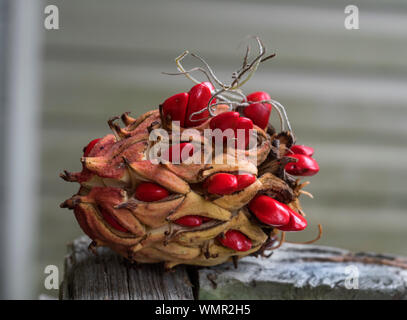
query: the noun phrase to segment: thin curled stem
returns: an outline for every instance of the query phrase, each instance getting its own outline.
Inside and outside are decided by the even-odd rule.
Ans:
[[[189,74],[189,73],[186,72],[182,65],[180,61],[186,57],[189,53],[189,51],[187,50],[182,53],[182,54],[177,57],[176,57],[175,61],[177,66],[177,68],[182,74],[183,72],[185,76],[192,81],[197,84],[201,83],[200,82]]]
[[[281,237],[279,243],[275,246],[268,248],[267,247],[267,251],[271,251],[277,249],[282,246],[283,243],[287,241],[285,241],[286,237],[286,232],[282,231]]]
[[[200,67],[196,67],[189,70],[186,70],[174,73],[162,72],[162,74],[169,75],[186,75],[186,76],[195,71],[202,71],[200,72],[204,73],[208,80],[209,81],[211,82],[211,79],[209,75],[206,70]],[[199,81],[198,83],[200,83]]]
[[[280,125],[281,131],[285,131],[284,123],[282,114],[280,110],[281,109],[275,108],[273,108],[277,111],[278,117],[279,115]]]
[[[219,86],[224,87],[224,84],[217,78],[212,69],[209,65],[203,58],[196,54],[192,53],[191,52],[191,56],[195,57],[196,58],[202,62],[205,66],[209,72],[209,73],[213,79]]]
[[[319,230],[317,237],[311,240],[303,242],[292,242],[286,241],[287,243],[296,244],[311,244],[319,240],[322,236],[323,231],[322,229],[322,225],[320,224],[318,224],[318,232]]]
[[[265,48],[259,37],[255,37],[256,40],[259,46],[259,53],[258,55],[253,61],[240,71],[235,79],[232,83],[230,87],[231,90],[236,89],[242,86],[248,81],[250,80],[253,75],[257,70],[258,67],[261,62],[261,60],[265,53]],[[242,81],[240,81],[241,77],[247,72],[249,72],[249,73],[246,78]]]
[[[273,99],[253,102],[247,101],[246,95],[244,95],[240,88],[251,79],[261,63],[275,56],[274,53],[270,55],[266,56],[266,48],[258,36],[252,36],[258,46],[258,54],[249,62],[249,57],[251,49],[248,44],[241,67],[236,71],[232,73],[232,83],[226,84],[220,80],[207,62],[200,56],[187,50],[174,59],[179,73],[163,73],[170,75],[184,75],[196,84],[202,83],[190,74],[198,71],[203,73],[215,89],[207,105],[203,108],[189,115],[190,122],[198,122],[203,120],[202,118],[198,119],[193,119],[198,115],[208,111],[211,117],[216,116],[216,106],[223,104],[228,104],[230,111],[239,106],[247,106],[253,103],[271,103],[278,114],[280,121],[281,130],[285,131],[286,126],[291,133],[294,134],[285,109],[281,103]],[[195,67],[187,71],[182,64],[182,60],[189,54],[200,61],[204,67]],[[216,98],[218,102],[213,102]]]
[[[285,120],[289,131],[294,135],[294,133],[293,131],[290,123],[285,109],[283,105],[279,102],[275,100],[271,99],[271,103],[275,106],[277,106],[282,110],[284,117]]]
[[[208,103],[208,106],[190,114],[189,119],[191,122],[195,122],[203,120],[202,118],[198,119],[199,120],[194,120],[193,117],[197,115],[201,114],[206,111],[209,111],[210,116],[212,116],[212,117],[216,115],[214,111],[212,110],[211,106],[211,101],[212,101],[224,91],[224,89],[221,89],[221,90],[215,93],[210,99]],[[233,104],[233,101],[230,101],[226,99],[220,99],[223,101],[219,103],[215,103],[217,104],[215,105],[226,104],[230,106],[230,104]],[[206,120],[208,118],[207,116]]]

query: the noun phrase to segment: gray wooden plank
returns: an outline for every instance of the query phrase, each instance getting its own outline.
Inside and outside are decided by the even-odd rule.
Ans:
[[[106,248],[97,248],[97,255],[93,255],[88,249],[90,239],[84,236],[75,240],[68,247],[68,254],[65,260],[65,272],[61,295],[61,299],[78,300],[149,300],[153,299],[176,300],[186,300],[193,299],[193,295],[191,286],[185,267],[177,267],[173,272],[165,272],[162,266],[158,265],[149,265],[147,264],[132,266],[121,257]]]
[[[231,262],[212,267],[205,267],[197,270],[199,285],[199,299],[339,299],[407,299],[407,257],[366,252],[356,254],[346,250],[333,247],[291,244],[286,243],[269,257],[246,257],[239,260],[237,269]],[[70,253],[65,259],[66,267],[63,284],[60,295],[61,299],[114,299],[118,300],[149,299],[193,299],[190,284],[185,271],[180,273],[180,267],[171,273],[164,273],[159,265],[140,264],[134,269],[122,263],[118,257],[109,250],[99,249],[97,258],[91,256],[86,248],[89,242],[88,238],[82,237],[75,240],[70,247]]]
[[[246,257],[240,260],[236,270],[231,263],[199,270],[199,280],[200,286],[199,299],[260,299],[264,300],[275,299],[353,299],[407,299],[407,258],[388,255],[382,255],[371,253],[363,253],[353,254],[349,251],[336,248],[310,245],[302,245],[284,244],[281,248],[277,249],[270,258],[262,258]]]

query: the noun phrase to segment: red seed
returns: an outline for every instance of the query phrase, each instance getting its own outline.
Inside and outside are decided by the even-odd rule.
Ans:
[[[249,145],[250,137],[250,132],[253,128],[253,124],[252,120],[246,117],[240,117],[238,120],[236,127],[236,134],[235,134],[238,139],[236,143],[237,148],[244,149]],[[239,139],[241,136],[241,132],[239,136],[237,129],[238,130],[243,130],[244,132],[243,137],[244,135],[244,148],[242,148],[241,141],[240,143]]]
[[[257,102],[271,99],[270,95],[266,92],[262,91],[256,91],[258,92],[249,93],[251,94],[247,95],[247,100],[251,102]],[[269,106],[270,110],[272,107],[272,105],[270,104],[264,103]]]
[[[163,159],[173,163],[180,163],[186,160],[193,155],[194,151],[194,145],[190,143],[181,143],[179,144],[173,145],[167,150],[163,153],[162,158]]]
[[[223,246],[230,248],[237,251],[247,251],[251,249],[252,247],[252,243],[250,239],[242,233],[236,230],[228,230],[224,235],[224,237],[220,236],[217,237],[217,238]]]
[[[188,93],[179,93],[172,96],[166,100],[164,102],[162,105],[162,109],[164,117],[170,117],[172,122],[173,121],[179,121],[181,127],[184,127],[185,116],[186,114],[189,96]]]
[[[219,129],[223,131],[230,128],[231,129],[235,129],[236,126],[238,122],[238,120],[240,116],[238,112],[235,112],[231,111],[229,112],[225,112],[218,115],[212,118],[209,123],[209,126],[211,130]]]
[[[264,195],[257,195],[249,204],[249,208],[252,213],[262,222],[269,225],[276,226],[283,226],[289,223],[290,217],[290,208],[284,204],[279,202],[271,197]]]
[[[252,174],[239,174],[241,175],[236,175],[237,181],[237,190],[235,191],[239,191],[247,187],[252,184],[256,181],[256,176]]]
[[[193,215],[188,215],[183,217],[182,217],[174,221],[176,223],[183,226],[193,227],[200,226],[203,222],[203,220],[201,216]]]
[[[212,220],[214,219],[207,217],[203,216],[201,217],[203,222],[207,222]]]
[[[186,115],[185,116],[184,127],[194,127],[199,125],[206,121],[209,116],[209,111],[207,110],[198,115],[193,116],[192,120],[200,120],[198,121],[190,121],[190,115],[195,112],[199,111],[207,106],[210,99],[214,90],[213,85],[209,82],[203,82],[196,85],[190,89],[189,93],[189,97]],[[215,98],[212,102],[213,103],[217,102]]]
[[[299,231],[304,230],[307,226],[307,222],[305,218],[296,212],[292,210],[290,212],[290,219],[288,224],[280,227],[276,228],[283,231]]]
[[[89,143],[85,148],[84,153],[84,157],[87,157],[94,147],[101,139],[102,138],[98,138],[96,139],[95,139],[90,142]]]
[[[231,111],[229,112],[225,112],[218,115],[212,118],[209,124],[211,130],[219,129],[223,132],[228,129],[234,130],[234,137],[240,137],[237,130],[244,130],[243,134],[240,133],[244,139],[244,143],[243,147],[240,143],[237,143],[241,141],[236,141],[236,146],[242,148],[246,148],[249,143],[250,139],[250,134],[249,130],[253,129],[253,122],[248,118],[244,117],[240,117],[239,113]],[[225,141],[227,137],[225,135],[223,141]]]
[[[226,173],[218,173],[209,177],[204,183],[204,188],[207,189],[208,193],[222,195],[227,195],[232,193],[236,191],[237,187],[237,179],[235,175]]]
[[[243,111],[244,115],[252,120],[254,124],[263,129],[267,127],[269,120],[270,114],[272,109],[272,105],[268,103],[253,103],[246,107]],[[271,99],[268,93],[261,91],[257,91],[259,92],[254,92],[246,96],[249,102],[256,102],[265,100],[269,100]]]
[[[252,120],[254,124],[263,129],[264,130],[267,126],[268,124],[271,111],[271,107],[265,104],[259,103],[254,103],[244,108],[243,111],[244,115]]]
[[[311,147],[304,145],[294,145],[289,149],[291,150],[287,152],[286,155],[289,156],[293,154],[300,154],[305,155],[311,158],[314,153],[314,149]]]
[[[106,223],[107,223],[113,228],[119,231],[127,233],[129,232],[126,228],[122,227],[117,221],[116,218],[104,209],[103,208],[99,208],[101,209],[99,210],[102,216]]]
[[[295,154],[293,155],[289,155],[289,157],[294,158],[298,160],[297,162],[290,162],[285,165],[285,169],[287,173],[297,176],[312,176],[318,173],[319,171],[319,166],[316,160],[308,156],[299,154]]]
[[[157,184],[150,182],[142,182],[136,187],[135,194],[135,198],[141,201],[147,202],[151,202],[160,200],[167,197],[169,193],[166,189]]]
[[[227,142],[227,139],[235,138],[235,133],[234,131],[238,122],[240,116],[238,112],[229,111],[231,112],[225,112],[218,115],[214,117],[210,120],[209,125],[210,129],[213,130],[220,129],[211,133],[214,141],[215,145],[216,143]],[[229,135],[224,132],[229,129],[230,129]],[[222,140],[218,139],[222,136]],[[218,137],[219,133],[221,135]]]

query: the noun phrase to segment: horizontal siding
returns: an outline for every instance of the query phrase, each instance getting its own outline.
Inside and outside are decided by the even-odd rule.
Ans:
[[[407,23],[404,11],[383,12],[366,9],[360,4],[361,30],[349,31],[343,27],[345,5],[333,8],[315,7],[311,1],[300,6],[275,5],[253,1],[233,3],[226,1],[211,2],[209,6],[205,1],[137,1],[118,1],[117,5],[105,0],[84,1],[74,0],[60,4],[62,26],[60,32],[50,33],[47,43],[50,47],[72,47],[82,52],[93,48],[101,50],[94,57],[103,57],[114,51],[123,54],[127,52],[136,52],[135,58],[143,53],[147,55],[166,55],[186,49],[197,50],[208,58],[213,56],[236,57],[235,49],[244,36],[251,34],[259,34],[269,46],[275,49],[279,55],[279,63],[289,62],[299,66],[305,61],[320,65],[348,65],[353,62],[357,67],[384,68],[399,66],[406,68],[407,62],[404,58],[407,46],[404,40]]]
[[[61,30],[46,33],[45,53],[42,169],[43,245],[53,249],[41,255],[41,262],[63,256],[63,244],[81,232],[70,215],[65,210],[55,209],[59,203],[75,191],[77,186],[67,184],[57,177],[61,169],[80,170],[80,150],[90,139],[109,133],[106,121],[109,117],[128,111],[138,115],[157,105],[173,93],[185,90],[192,85],[185,78],[162,75],[161,71],[175,71],[173,58],[187,48],[208,59],[222,79],[227,79],[240,62],[244,47],[236,47],[249,34],[259,34],[270,50],[277,52],[277,57],[265,63],[247,85],[246,93],[256,89],[269,91],[273,97],[284,104],[300,142],[315,146],[322,172],[312,179],[309,189],[315,196],[314,200],[304,200],[304,206],[311,222],[310,230],[300,235],[290,235],[294,240],[313,236],[315,223],[324,223],[326,233],[320,243],[345,247],[355,250],[372,250],[406,254],[404,229],[407,225],[406,205],[407,121],[407,3],[403,1],[359,1],[361,30],[347,31],[343,26],[345,1],[294,1],[292,6],[282,1],[209,1],[89,1],[72,0],[59,2]],[[185,64],[195,66],[190,58]]]

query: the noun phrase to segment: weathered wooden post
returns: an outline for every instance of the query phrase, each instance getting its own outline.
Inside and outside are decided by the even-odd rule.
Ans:
[[[193,299],[192,283],[191,284],[185,267],[176,268],[173,272],[164,272],[162,265],[156,265],[142,264],[132,265],[123,258],[106,248],[98,248],[96,256],[87,249],[91,239],[84,236],[76,240],[68,246],[68,254],[65,260],[65,273],[62,288],[60,294],[61,299],[77,299],[140,300],[146,300],[163,299],[168,300]]]
[[[231,262],[215,267],[194,269],[196,272],[188,272],[185,266],[176,267],[173,272],[165,272],[160,265],[132,265],[108,249],[100,247],[96,256],[87,250],[90,240],[86,237],[81,237],[69,245],[69,252],[65,261],[65,274],[60,296],[61,299],[111,299],[134,300],[157,299],[233,299],[407,299],[407,258],[369,253],[354,254],[346,250],[322,246],[285,244],[268,258],[247,257],[240,260],[236,269]]]

